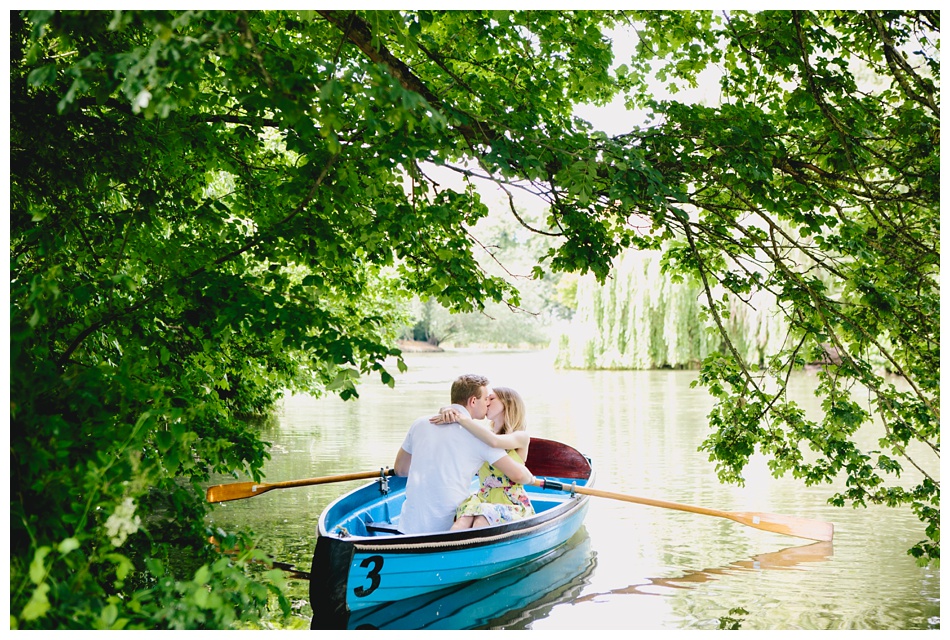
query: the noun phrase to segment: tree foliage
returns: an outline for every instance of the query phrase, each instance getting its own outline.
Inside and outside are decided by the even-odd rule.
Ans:
[[[479,268],[468,232],[487,213],[473,182],[491,179],[503,192],[530,191],[550,204],[545,226],[524,225],[555,240],[535,272],[591,272],[603,280],[626,247],[666,248],[669,273],[697,277],[711,293],[715,282],[739,297],[762,287],[774,291],[792,326],[788,347],[758,372],[730,350],[706,360],[701,379],[719,399],[707,447],[726,479],[734,479],[756,445],[773,456],[775,469],[818,483],[845,472],[852,480],[838,502],[910,504],[931,527],[916,554],[939,554],[939,479],[929,474],[911,490],[884,489],[879,476],[899,470],[913,441],[939,452],[938,269],[939,15],[932,12],[705,12],[373,11],[27,11],[11,14],[11,279],[11,612],[18,627],[220,627],[255,616],[279,590],[279,579],[251,585],[240,569],[258,553],[244,536],[206,530],[201,486],[214,472],[259,476],[267,448],[244,416],[265,411],[285,388],[354,396],[356,379],[371,372],[392,383],[385,366],[410,297],[430,298],[458,311],[480,310],[488,302],[519,305],[517,288]],[[812,423],[783,397],[781,380],[809,354],[830,342],[842,357],[824,377],[825,417]],[[605,103],[621,92],[656,121],[611,138],[571,115],[578,102]],[[653,99],[648,78],[687,84],[710,65],[722,70],[723,106],[705,107]],[[849,436],[871,416],[848,395],[853,385],[867,387],[884,430],[880,452],[858,451]],[[606,29],[633,22],[639,37],[637,56],[616,69]],[[867,365],[870,352],[883,354],[906,387],[896,387]],[[457,172],[469,186],[451,189],[430,176],[433,164]],[[206,540],[213,534],[237,556],[220,556]],[[720,301],[709,297],[710,318],[719,323]],[[816,449],[817,463],[801,457],[804,447]]]
[[[557,274],[546,271],[541,278],[532,278],[533,268],[552,245],[551,236],[529,232],[509,218],[497,215],[499,209],[502,214],[507,205],[496,206],[495,213],[468,231],[475,245],[475,254],[486,273],[501,277],[517,287],[520,300],[519,306],[504,302],[487,302],[482,310],[456,314],[433,300],[414,300],[411,306],[412,324],[403,330],[403,337],[435,344],[517,348],[543,348],[549,345],[552,324],[568,320],[574,312],[574,302],[564,290],[577,280],[570,274]],[[543,213],[523,211],[519,207],[516,211],[523,221],[534,224]]]
[[[421,165],[480,159],[486,172],[515,174],[508,165],[520,146],[503,131],[539,136],[540,125],[568,126],[573,102],[607,94],[610,52],[598,29],[602,14],[509,14],[503,26],[484,13],[304,12],[36,12],[11,14],[11,370],[11,611],[19,627],[216,627],[261,611],[269,591],[236,588],[241,566],[254,552],[220,531],[215,535],[238,546],[237,562],[217,560],[205,526],[201,486],[214,472],[259,476],[267,448],[243,416],[265,410],[285,388],[353,396],[359,376],[373,372],[392,383],[384,367],[410,295],[431,298],[460,311],[480,310],[487,302],[519,303],[514,287],[480,270],[465,231],[487,213],[474,188],[444,189],[427,178]],[[521,76],[531,91],[498,80]],[[184,595],[186,607],[167,604]]]
[[[927,538],[910,549],[921,560],[939,559],[939,15],[934,12],[801,12],[728,13],[712,28],[683,16],[649,16],[638,51],[665,56],[658,75],[689,82],[709,63],[721,66],[722,106],[713,108],[652,100],[642,93],[641,103],[657,115],[657,125],[629,136],[663,174],[669,197],[651,216],[661,221],[669,273],[690,273],[705,289],[708,313],[725,340],[725,349],[704,361],[699,380],[719,401],[710,416],[712,432],[702,446],[717,463],[721,479],[741,482],[741,471],[756,448],[770,456],[774,474],[790,473],[812,485],[845,476],[847,489],[832,496],[832,504],[909,506],[926,525]],[[773,294],[790,329],[784,347],[763,363],[747,362],[729,341],[724,314],[730,299],[744,301],[763,289]],[[785,395],[788,376],[806,362],[823,362],[817,394],[822,400],[823,416],[813,420]],[[864,425],[877,431],[874,450],[861,450],[852,437]],[[661,24],[683,38],[658,37]],[[909,470],[915,480],[901,484],[892,481]]]

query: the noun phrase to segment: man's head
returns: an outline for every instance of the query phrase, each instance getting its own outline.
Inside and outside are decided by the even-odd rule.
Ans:
[[[483,419],[487,412],[491,390],[488,386],[490,382],[486,377],[474,374],[465,374],[456,379],[453,383],[451,389],[451,403],[465,406],[473,419]]]

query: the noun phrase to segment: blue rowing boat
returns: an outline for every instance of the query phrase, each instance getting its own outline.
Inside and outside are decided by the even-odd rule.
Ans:
[[[329,505],[320,516],[310,580],[310,600],[314,612],[311,629],[344,629],[352,612],[412,598],[431,592],[456,587],[501,573],[545,555],[567,542],[581,527],[588,508],[589,497],[572,491],[571,487],[591,487],[594,473],[589,459],[571,447],[551,440],[532,438],[526,464],[545,487],[526,486],[536,513],[533,517],[485,528],[460,531],[406,535],[399,532],[399,516],[405,497],[405,478],[382,476],[377,480],[344,495]],[[477,490],[477,476],[471,490]]]

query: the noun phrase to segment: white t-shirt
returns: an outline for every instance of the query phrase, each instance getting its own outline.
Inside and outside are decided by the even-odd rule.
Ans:
[[[412,456],[407,482],[405,503],[402,509],[398,527],[405,534],[446,531],[452,527],[457,506],[471,494],[472,478],[484,462],[492,463],[507,455],[505,451],[485,444],[457,423],[437,425],[430,422],[431,414],[416,420],[412,425],[402,445],[403,449]],[[451,405],[465,415],[470,415],[461,405]]]

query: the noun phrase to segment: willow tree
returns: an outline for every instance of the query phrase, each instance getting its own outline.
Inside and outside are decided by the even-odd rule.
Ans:
[[[937,14],[906,12],[825,13],[387,12],[35,12],[11,13],[11,614],[20,627],[217,627],[258,615],[280,584],[249,581],[240,564],[255,555],[236,533],[206,531],[201,486],[214,471],[259,477],[267,447],[242,417],[266,410],[285,389],[353,396],[359,376],[375,373],[391,384],[386,368],[405,301],[415,294],[466,312],[491,301],[519,305],[515,286],[480,269],[469,230],[487,212],[473,184],[484,179],[511,193],[524,189],[549,203],[547,225],[529,227],[556,240],[536,271],[576,271],[607,279],[613,259],[628,247],[666,248],[669,277],[696,277],[709,292],[717,284],[740,296],[761,288],[771,289],[790,319],[790,345],[762,371],[754,371],[729,349],[705,362],[701,379],[719,399],[707,445],[727,480],[735,477],[756,445],[773,456],[774,468],[819,483],[843,472],[850,477],[848,500],[910,504],[933,526],[919,553],[936,557],[938,481],[929,476],[912,491],[885,490],[879,475],[900,469],[899,455],[858,451],[849,436],[870,415],[850,401],[847,384],[867,385],[886,429],[881,448],[901,454],[913,440],[939,448],[937,332],[937,77]],[[829,342],[841,356],[825,377],[826,417],[812,424],[761,377],[777,380]],[[688,83],[710,64],[723,70],[724,107],[703,108],[652,99],[649,78]],[[657,120],[610,138],[572,115],[575,103],[605,103],[619,94]],[[640,43],[634,59],[616,68],[606,31],[625,24],[635,27]],[[870,351],[883,353],[908,390],[898,390],[867,366]],[[838,279],[834,288],[786,258],[793,246]],[[440,184],[430,166],[456,171],[464,186]],[[211,533],[238,555],[218,557],[207,541]],[[709,318],[721,324],[719,300],[709,299]],[[818,451],[817,463],[802,460],[806,444]]]

